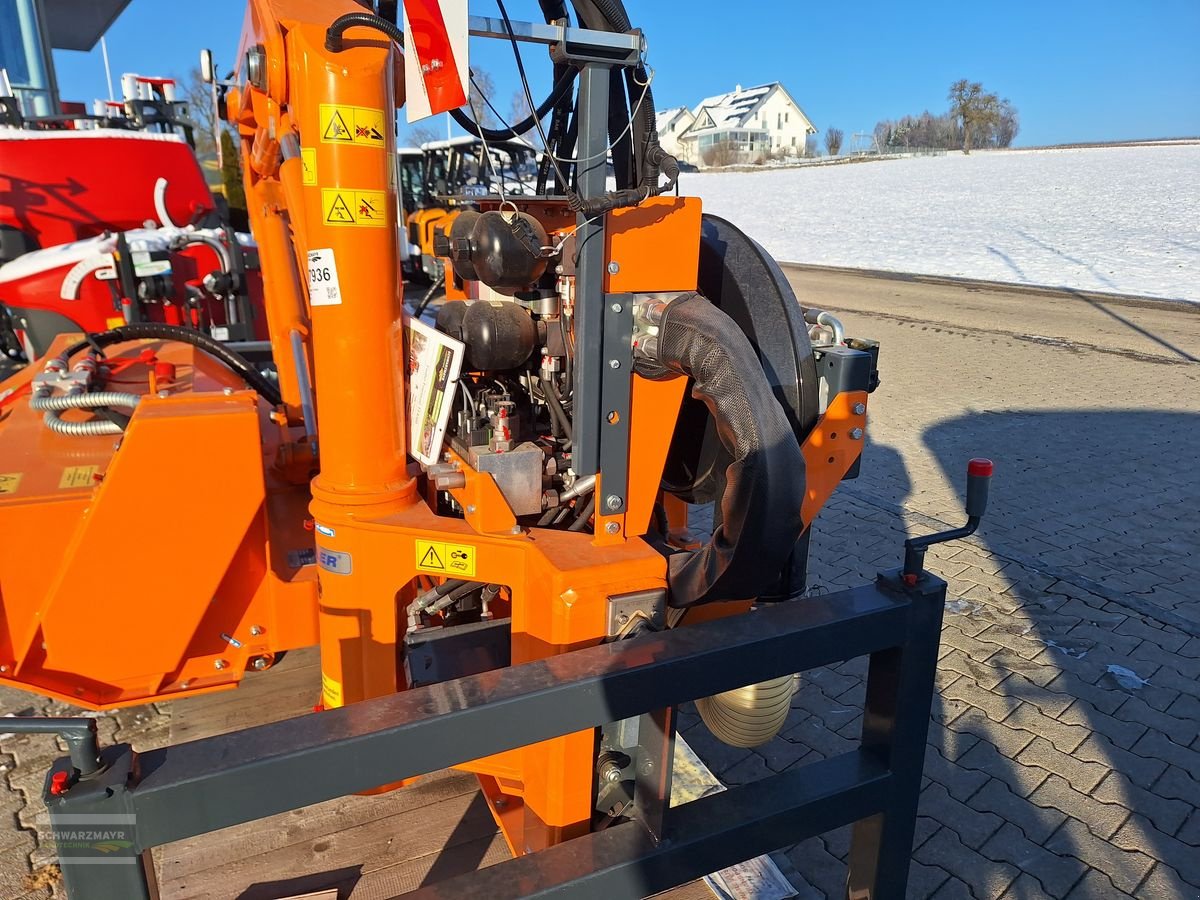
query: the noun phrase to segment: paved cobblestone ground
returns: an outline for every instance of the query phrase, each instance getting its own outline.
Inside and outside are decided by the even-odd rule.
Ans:
[[[991,510],[978,537],[932,550],[927,565],[948,579],[950,588],[909,893],[913,898],[1200,898],[1200,598],[1200,470],[1195,465],[1200,429],[1200,316],[1018,294],[969,293],[963,289],[811,273],[794,276],[806,302],[841,311],[851,334],[883,340],[883,386],[871,401],[871,437],[862,478],[841,488],[814,529],[812,580],[829,591],[859,584],[898,562],[903,536],[960,521],[965,460],[971,455],[990,454],[998,461]],[[713,740],[690,708],[681,714],[682,733],[726,784],[745,782],[853,747],[860,730],[865,659],[807,673],[783,734],[757,751],[734,750]],[[49,862],[33,831],[45,769],[60,751],[50,738],[0,737],[0,804],[12,827],[0,828],[0,898],[50,897],[50,886],[30,887],[29,874]],[[842,898],[849,836],[845,828],[774,854],[804,898]],[[169,708],[148,707],[103,717],[101,735],[147,747],[164,742]],[[61,711],[54,703],[0,690],[0,712]]]

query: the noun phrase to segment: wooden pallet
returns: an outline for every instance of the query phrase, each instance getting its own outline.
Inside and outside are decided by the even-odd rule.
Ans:
[[[415,785],[377,797],[342,798],[165,846],[155,854],[163,900],[277,900],[309,895],[316,900],[383,900],[430,883],[509,859],[509,852],[488,810],[474,775],[448,770],[428,775]],[[308,713],[319,696],[320,672],[315,650],[291,652],[273,671],[249,675],[237,690],[180,701],[173,706],[171,740],[173,744]],[[701,880],[662,895],[677,900],[713,900],[711,892]]]

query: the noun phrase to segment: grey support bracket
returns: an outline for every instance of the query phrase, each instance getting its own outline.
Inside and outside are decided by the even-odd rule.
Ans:
[[[634,323],[634,294],[607,294],[604,298],[602,354],[602,373],[600,385],[600,454],[601,496],[597,496],[597,512],[606,515],[615,515],[626,511],[630,446],[630,417],[633,365],[632,339]]]

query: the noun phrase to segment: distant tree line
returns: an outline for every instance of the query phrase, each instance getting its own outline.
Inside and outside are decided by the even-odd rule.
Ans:
[[[1008,99],[985,91],[980,83],[963,79],[952,83],[948,95],[950,109],[943,113],[933,114],[927,110],[919,115],[907,115],[895,120],[882,120],[875,125],[874,134],[879,147],[885,152],[915,149],[961,149],[968,154],[972,148],[1008,148],[1019,132],[1019,117],[1017,109]]]

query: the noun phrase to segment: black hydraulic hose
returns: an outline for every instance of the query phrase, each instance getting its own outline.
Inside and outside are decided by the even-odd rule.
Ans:
[[[573,67],[568,66],[552,87],[550,95],[525,119],[509,128],[492,129],[477,125],[471,116],[459,109],[452,110],[450,114],[456,123],[473,136],[491,142],[499,142],[517,137],[529,131],[571,91],[578,71]]]
[[[264,399],[273,406],[281,405],[283,401],[276,386],[265,377],[247,360],[218,341],[194,329],[160,323],[143,322],[127,324],[107,331],[94,334],[68,348],[65,354],[67,358],[90,348],[100,348],[139,339],[151,339],[176,341],[189,344],[203,350],[230,368]]]
[[[716,424],[718,436],[734,460],[726,469],[726,486],[720,501],[721,522],[707,546],[693,552],[673,554],[668,561],[669,604],[678,608],[716,601],[755,597],[774,590],[802,531],[801,509],[805,495],[804,459],[796,436],[766,377],[754,348],[735,321],[696,292],[679,297],[668,305],[661,320],[656,358],[638,360],[639,371],[652,376],[672,372],[693,378],[692,395],[706,404]]]
[[[545,377],[539,377],[540,383],[547,405],[552,417],[567,440],[573,442],[573,432],[571,423],[553,387]]]
[[[595,509],[595,494],[589,497],[587,502],[567,530],[571,532],[580,532],[585,530],[592,515]]]
[[[404,42],[403,31],[395,24],[382,17],[369,13],[348,13],[337,18],[327,29],[325,41],[325,46],[328,51],[338,53],[344,49],[344,34],[349,28],[358,26],[369,27],[381,32],[402,46]]]
[[[637,183],[639,170],[634,151],[632,129],[630,129],[630,114],[620,70],[615,68],[610,70],[609,76],[610,82],[608,96],[608,131],[616,188],[621,189],[633,188]],[[583,161],[584,168],[591,168],[604,165],[606,161],[602,158]]]

